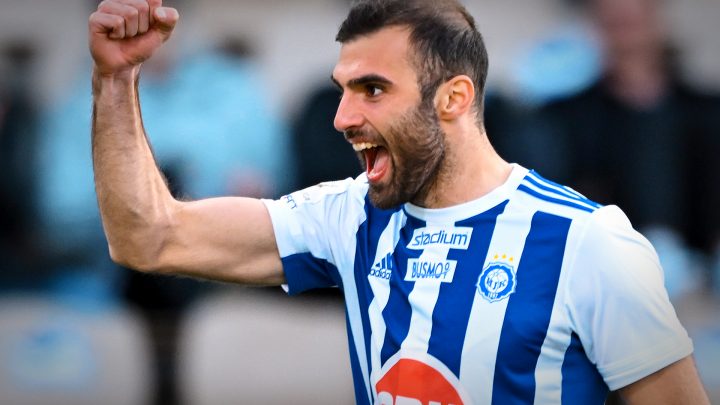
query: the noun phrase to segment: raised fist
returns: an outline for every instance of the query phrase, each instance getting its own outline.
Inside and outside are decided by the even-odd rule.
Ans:
[[[99,4],[97,11],[92,14],[89,19],[89,45],[91,54],[95,62],[97,72],[102,75],[110,75],[133,69],[149,58],[170,36],[179,18],[178,10],[168,7],[162,7],[162,0],[106,0]]]

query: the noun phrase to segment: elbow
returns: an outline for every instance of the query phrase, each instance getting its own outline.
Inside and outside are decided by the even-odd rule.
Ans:
[[[118,265],[130,269],[146,273],[160,273],[162,268],[155,259],[142,252],[138,252],[137,249],[128,249],[127,247],[119,248],[115,245],[109,244],[109,252],[111,260]]]
[[[108,245],[110,258],[114,263],[127,268],[145,273],[164,273],[168,272],[169,265],[163,263],[164,251],[167,244],[167,226],[159,224],[157,224],[146,230],[141,232],[135,231],[122,236],[115,238],[108,236]]]

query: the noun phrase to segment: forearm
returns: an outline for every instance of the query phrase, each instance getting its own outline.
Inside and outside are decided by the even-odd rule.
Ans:
[[[147,271],[160,271],[230,281],[259,284],[279,284],[284,282],[282,267],[269,215],[262,201],[245,198],[223,198],[192,202],[179,202],[172,197],[157,166],[143,128],[137,89],[139,66],[153,54],[170,36],[179,18],[178,10],[162,6],[162,0],[107,0],[100,3],[97,10],[89,18],[89,48],[95,64],[93,76],[93,107],[92,148],[96,190],[104,228],[113,260],[132,268]]]
[[[143,127],[137,90],[138,68],[110,76],[102,76],[95,71],[93,75],[93,108],[92,149],[96,191],[104,228],[108,241],[112,258],[119,263],[142,270],[151,270],[157,267],[156,260],[160,255],[166,233],[171,223],[171,214],[175,201],[170,194],[163,177],[156,164]]]

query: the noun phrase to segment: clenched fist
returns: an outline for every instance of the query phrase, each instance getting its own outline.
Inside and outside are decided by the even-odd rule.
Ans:
[[[131,70],[149,58],[169,37],[179,18],[178,10],[168,7],[162,7],[162,0],[106,0],[99,4],[97,11],[92,14],[89,19],[89,45],[91,54],[95,62],[96,73],[103,75],[111,75]]]

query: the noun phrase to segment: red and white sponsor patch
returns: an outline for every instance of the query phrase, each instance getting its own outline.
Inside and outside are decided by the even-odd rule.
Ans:
[[[380,373],[380,376],[375,384],[376,395],[376,405],[461,405],[471,403],[463,391],[456,376],[443,364],[435,358],[427,354],[409,356],[406,354],[402,356],[398,354],[387,361]]]

